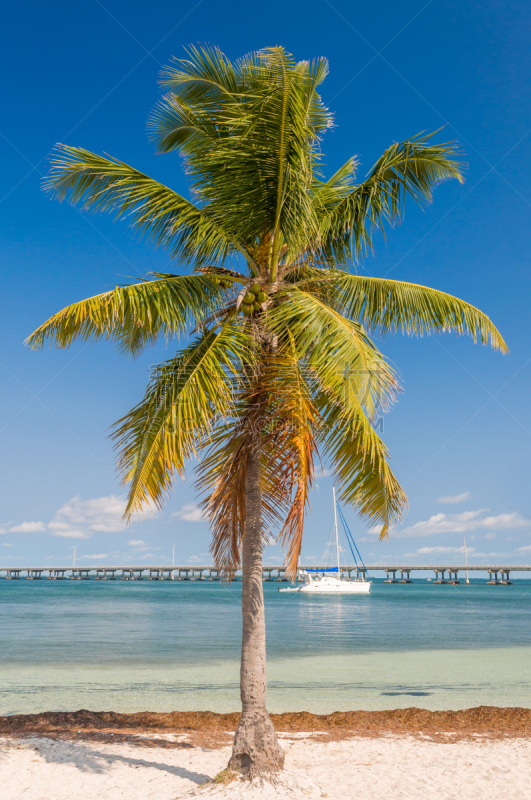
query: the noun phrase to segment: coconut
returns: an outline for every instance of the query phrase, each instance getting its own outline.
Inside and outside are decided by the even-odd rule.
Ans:
[[[243,299],[243,302],[250,305],[255,302],[255,295],[251,292],[247,292],[249,293],[246,293]]]
[[[252,305],[246,303],[242,304],[241,309],[244,315],[248,316],[252,315],[253,311],[253,305]]]
[[[267,299],[267,295],[262,291],[260,292],[259,292],[256,299],[259,304],[260,302],[260,304],[266,301]]]
[[[256,295],[261,292],[261,287],[259,284],[255,283],[250,287],[250,291],[254,294]]]

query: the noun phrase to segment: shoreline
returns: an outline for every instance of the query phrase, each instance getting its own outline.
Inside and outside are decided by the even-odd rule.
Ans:
[[[475,708],[455,711],[432,711],[414,707],[381,711],[350,711],[321,715],[305,712],[270,714],[275,730],[283,736],[312,737],[321,742],[340,741],[356,737],[412,736],[442,742],[493,740],[512,738],[531,738],[531,708],[515,707],[480,706]],[[204,712],[144,712],[128,714],[83,710],[73,712],[49,712],[0,716],[0,736],[10,738],[30,738],[39,737],[62,740],[124,743],[162,747],[189,747],[194,746],[217,748],[229,745],[239,720],[239,712],[228,713]]]
[[[415,708],[367,712],[361,711],[319,715],[304,712],[271,715],[286,758],[285,770],[272,781],[220,781],[230,757],[233,733],[239,718],[239,713],[188,712],[123,714],[83,711],[0,717],[0,782],[5,800],[72,800],[73,796],[91,800],[159,800],[162,796],[178,800],[199,796],[221,800],[387,800],[391,797],[419,800],[443,796],[449,800],[473,800],[498,794],[506,800],[530,798],[528,777],[531,772],[531,709],[484,706],[460,711],[431,711]]]

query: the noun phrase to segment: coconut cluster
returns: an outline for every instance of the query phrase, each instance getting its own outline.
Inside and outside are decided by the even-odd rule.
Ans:
[[[225,290],[229,288],[233,284],[231,283],[233,282],[222,279],[224,278],[214,277],[213,282],[218,285],[219,285],[221,289]]]
[[[244,316],[250,316],[262,310],[262,304],[267,300],[267,296],[259,284],[255,283],[250,286],[246,294],[244,295],[242,304],[240,309]]]

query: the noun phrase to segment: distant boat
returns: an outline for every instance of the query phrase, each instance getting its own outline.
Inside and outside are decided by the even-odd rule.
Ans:
[[[352,553],[357,565],[357,561],[352,545],[354,546],[363,567],[363,571],[358,570],[358,577],[354,579],[341,577],[339,541],[337,518],[337,503],[335,495],[335,489],[333,489],[334,519],[335,546],[337,566],[321,570],[299,570],[299,574],[304,578],[303,586],[278,589],[282,592],[321,593],[330,593],[334,594],[343,593],[350,593],[369,594],[372,581],[365,579],[366,570],[362,562],[361,557],[344,519],[341,510],[342,520]],[[329,573],[336,573],[335,576]]]

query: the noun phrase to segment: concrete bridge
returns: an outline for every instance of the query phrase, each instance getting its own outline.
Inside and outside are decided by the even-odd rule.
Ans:
[[[0,567],[0,579],[11,580],[128,580],[217,581],[229,578],[211,565],[193,565],[171,566],[161,566],[115,566],[37,567]],[[488,585],[511,585],[510,574],[515,572],[524,573],[531,573],[531,565],[514,564],[510,565],[421,565],[396,564],[392,565],[370,564],[365,567],[368,574],[384,573],[386,583],[411,583],[411,574],[417,572],[434,572],[433,584],[460,584],[467,570],[471,574],[481,573],[486,574]],[[287,581],[284,565],[263,565],[263,581]],[[352,577],[365,573],[364,568],[353,565],[340,566],[342,574]],[[321,565],[303,565],[300,569],[322,570],[327,568]],[[232,580],[241,580],[241,569],[232,575]]]

